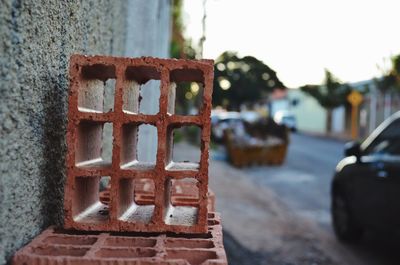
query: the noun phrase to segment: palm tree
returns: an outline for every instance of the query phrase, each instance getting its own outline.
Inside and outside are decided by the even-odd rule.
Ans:
[[[330,71],[326,69],[325,72],[325,79],[322,85],[306,85],[300,88],[304,92],[314,97],[319,103],[323,107],[327,110],[327,116],[326,131],[330,134],[332,127],[332,115],[333,109],[338,107],[347,103],[347,96],[351,91],[351,87],[347,84],[342,84]]]

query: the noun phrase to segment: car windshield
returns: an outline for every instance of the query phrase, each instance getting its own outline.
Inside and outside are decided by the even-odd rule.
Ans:
[[[369,146],[365,149],[364,154],[367,155],[379,154],[382,155],[386,154],[389,155],[400,155],[400,119],[397,119],[390,124],[387,128],[383,130]]]
[[[294,121],[295,120],[294,116],[285,116],[281,118],[283,119],[281,120],[286,121]]]

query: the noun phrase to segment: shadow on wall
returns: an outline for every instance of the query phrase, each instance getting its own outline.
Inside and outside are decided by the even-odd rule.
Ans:
[[[68,89],[69,85],[68,75],[69,55],[73,53],[119,55],[132,55],[126,51],[125,44],[129,44],[136,56],[147,55],[168,57],[170,0],[142,1],[138,0],[126,1],[92,0],[86,1],[46,1],[46,5],[33,1],[12,0],[0,8],[0,47],[1,60],[0,81],[0,116],[7,118],[0,130],[5,128],[6,134],[0,138],[1,149],[0,206],[0,264],[5,264],[17,250],[50,224],[62,225],[63,221],[63,193],[65,177],[66,131]],[[128,41],[127,32],[131,37]],[[153,52],[149,53],[149,46]]]
[[[45,177],[42,198],[45,198],[41,211],[42,215],[47,218],[44,220],[45,226],[52,224],[61,225],[63,222],[63,200],[65,176],[66,132],[67,110],[68,104],[66,100],[67,96],[68,80],[63,73],[68,73],[68,69],[60,69],[58,76],[52,77],[51,83],[54,84],[53,88],[48,90],[44,97],[44,102],[48,103],[45,108],[44,113],[44,129],[42,142],[43,144],[43,164],[41,168],[41,175]],[[61,53],[62,61],[68,62],[69,59],[65,53]],[[68,63],[62,65],[68,68]]]

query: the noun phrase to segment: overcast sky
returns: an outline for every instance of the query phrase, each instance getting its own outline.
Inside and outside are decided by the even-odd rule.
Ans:
[[[377,64],[387,68],[391,65],[387,59],[392,56],[400,53],[400,0],[247,0],[207,0],[207,17],[206,34],[207,38],[204,48],[204,58],[214,59],[223,52],[227,50],[238,51],[240,55],[251,55],[257,57],[276,71],[280,79],[289,87],[296,87],[306,84],[318,84],[323,80],[324,68],[328,69],[341,80],[347,82],[353,82],[369,79],[381,75],[382,71],[377,68]],[[193,38],[196,42],[201,34],[202,0],[185,0],[184,7],[184,18],[186,25],[186,36]]]

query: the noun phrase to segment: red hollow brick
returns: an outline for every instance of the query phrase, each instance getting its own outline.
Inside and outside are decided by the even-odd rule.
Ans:
[[[227,264],[227,261],[222,239],[222,229],[219,217],[213,213],[209,213],[208,224],[208,232],[203,234],[192,234],[188,235],[178,234],[156,234],[124,232],[126,233],[108,232],[99,233],[90,231],[86,232],[58,229],[54,227],[50,227],[37,237],[30,243],[15,254],[12,261],[12,265],[23,265],[27,264],[36,265],[42,264],[53,265],[83,265],[87,264],[94,265],[112,265],[123,264],[127,265],[146,264],[163,264],[167,265],[188,264],[196,265],[201,264],[206,265],[216,264],[223,265]]]
[[[211,101],[213,77],[213,60],[190,60],[160,59],[147,57],[137,58],[118,58],[114,57],[73,55],[70,60],[70,83],[67,140],[68,149],[66,161],[67,167],[67,177],[64,202],[65,216],[64,228],[94,231],[126,231],[196,233],[204,233],[207,229],[207,204]],[[178,127],[193,125],[201,128],[201,155],[199,163],[172,161],[173,130]],[[196,82],[203,85],[202,104],[197,115],[175,115],[174,111],[176,87],[175,82]],[[137,162],[137,127],[142,124],[148,124],[157,127],[157,152],[155,164]],[[159,112],[153,115],[140,113],[140,86],[153,79],[160,80]],[[198,193],[194,198],[191,205],[177,206],[178,195],[171,192],[174,182],[194,182],[194,191]],[[102,156],[103,127],[105,123],[111,123],[113,132],[112,157],[108,160]],[[114,107],[110,110],[104,107],[104,85],[107,79],[115,79]],[[150,182],[154,190],[154,200],[143,194],[141,202],[137,202],[136,188],[140,182]],[[99,184],[101,176],[110,176],[109,204],[104,203],[105,196],[99,196]]]
[[[216,197],[214,192],[209,188],[208,191],[208,203],[207,207],[209,212],[215,212],[216,210]]]
[[[172,193],[171,200],[173,205],[188,206],[196,206],[199,202],[199,198],[195,196],[198,192],[197,188],[193,187],[192,183],[175,182],[172,187]],[[139,205],[154,204],[155,197],[154,190],[154,186],[150,185],[148,180],[144,180],[146,181],[137,182],[135,186],[135,200]],[[208,202],[207,207],[209,212],[215,212],[215,194],[209,187],[207,197]],[[100,202],[106,205],[109,205],[110,199],[110,185],[104,190],[99,193]]]

